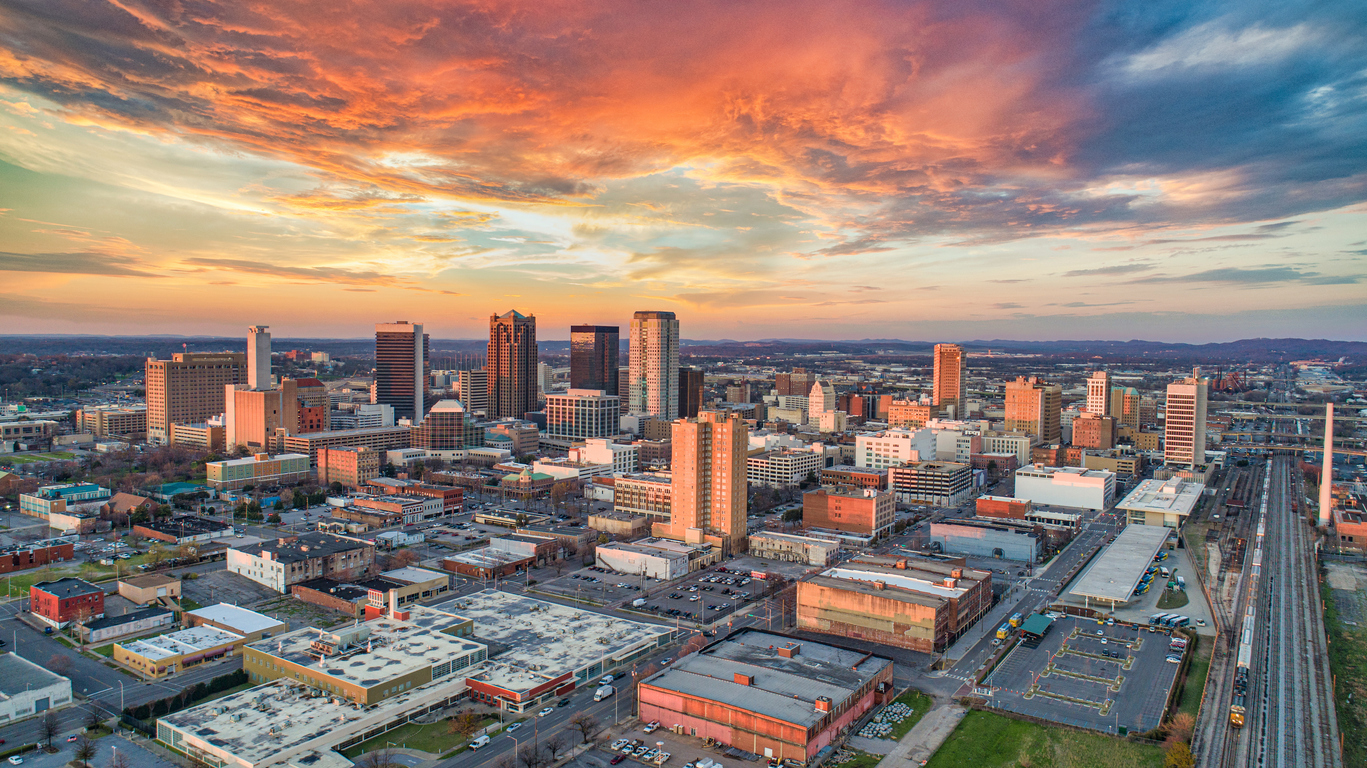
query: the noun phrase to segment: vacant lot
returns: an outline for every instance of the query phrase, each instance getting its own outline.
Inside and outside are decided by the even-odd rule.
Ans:
[[[430,724],[422,724],[411,722],[348,749],[343,752],[346,757],[354,759],[365,753],[385,748],[389,744],[408,749],[413,749],[440,755],[463,745],[468,741],[467,737],[449,732],[447,719]],[[485,727],[497,720],[490,718],[484,721],[480,727]]]
[[[1160,747],[1139,744],[1111,737],[1037,725],[986,712],[973,711],[968,713],[928,763],[928,768],[1015,768],[1028,765],[1032,768],[1092,768],[1099,765],[1108,768],[1157,768],[1164,764]]]
[[[1209,671],[1213,646],[1211,639],[1197,636],[1194,642],[1194,655],[1189,666],[1176,712],[1186,712],[1196,717],[1207,675]]]
[[[1367,609],[1367,570],[1355,565],[1330,563],[1328,582],[1322,586],[1325,609],[1324,616],[1331,669],[1335,677],[1335,695],[1339,729],[1343,740],[1344,765],[1358,766],[1367,764],[1367,629],[1361,621]]]

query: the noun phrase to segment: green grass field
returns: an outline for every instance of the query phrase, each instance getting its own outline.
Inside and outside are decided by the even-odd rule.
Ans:
[[[1367,672],[1367,629],[1360,626],[1352,627],[1343,624],[1329,586],[1326,582],[1321,586],[1330,665],[1335,681],[1335,697],[1339,728],[1343,742],[1343,764],[1350,766],[1367,765]]]
[[[1161,747],[1139,744],[1107,736],[1037,725],[982,711],[970,711],[927,764],[928,768],[1017,768],[1024,765],[1033,768],[1158,768],[1164,764]]]
[[[25,464],[59,460],[67,460],[76,458],[76,454],[60,451],[46,453],[17,455],[0,458],[0,465],[7,465],[12,466]]]
[[[1185,591],[1180,591],[1174,592],[1165,588],[1159,598],[1156,604],[1156,608],[1160,610],[1166,610],[1179,608],[1187,605],[1189,601],[1189,597]]]
[[[1210,665],[1213,643],[1207,638],[1198,638],[1194,653],[1181,694],[1177,712],[1185,712],[1197,717],[1201,696]]]
[[[79,567],[75,562],[58,568],[44,568],[20,572],[6,577],[5,582],[11,597],[16,598],[28,597],[31,586],[36,583],[55,580],[68,576],[74,576],[79,574]]]
[[[929,710],[934,702],[930,697],[913,689],[903,693],[894,700],[913,708],[913,713],[899,723],[894,724],[889,739],[895,741],[899,740],[909,732]]]
[[[113,643],[89,649],[94,653],[108,658],[112,658],[113,648]]]
[[[432,724],[424,725],[411,722],[343,751],[344,756],[353,759],[364,753],[382,749],[391,744],[410,749],[414,749],[440,755],[463,745],[468,741],[464,736],[448,733],[446,720],[442,720]],[[482,727],[496,721],[491,718],[485,721]]]

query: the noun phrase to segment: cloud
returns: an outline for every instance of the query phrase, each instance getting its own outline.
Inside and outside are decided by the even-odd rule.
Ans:
[[[1019,309],[1025,306],[1021,304],[1012,302],[1002,302],[991,305],[997,309]]]
[[[1070,270],[1063,273],[1063,277],[1075,277],[1099,275],[1111,275],[1126,274],[1150,270],[1154,268],[1153,264],[1145,262],[1114,265],[1093,268]]]
[[[307,283],[326,283],[350,285],[376,286],[437,293],[456,296],[463,294],[450,291],[425,288],[407,279],[371,270],[354,270],[337,267],[318,266],[314,267],[293,267],[240,259],[193,257],[182,260],[185,264],[238,273],[262,275]]]
[[[148,270],[145,264],[131,257],[108,253],[90,252],[22,253],[0,252],[0,271],[118,276],[125,277],[158,278],[164,276]]]
[[[1271,266],[1250,268],[1230,267],[1211,269],[1183,276],[1159,275],[1133,279],[1131,283],[1212,283],[1234,285],[1260,286],[1281,283],[1299,282],[1311,285],[1334,285],[1359,283],[1363,280],[1361,275],[1324,275],[1311,271],[1305,271],[1292,267],[1280,267]]]

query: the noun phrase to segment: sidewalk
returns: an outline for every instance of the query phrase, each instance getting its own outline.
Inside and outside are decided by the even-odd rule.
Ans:
[[[878,762],[877,768],[906,768],[910,766],[919,766],[929,759],[953,731],[967,712],[967,708],[947,701],[932,708],[900,741],[890,754]]]

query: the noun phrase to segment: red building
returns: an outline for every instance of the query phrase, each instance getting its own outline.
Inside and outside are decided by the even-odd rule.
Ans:
[[[61,539],[48,539],[20,544],[0,549],[0,574],[10,573],[39,567],[54,563],[74,560],[74,548],[72,542]]]
[[[30,592],[30,612],[44,621],[58,628],[62,628],[73,621],[87,621],[104,617],[104,591],[99,587],[79,579],[67,577],[56,581],[39,583],[32,586]]]
[[[1032,511],[1032,502],[1027,499],[993,496],[981,496],[976,501],[976,512],[977,516],[1004,519],[1026,520]]]
[[[803,494],[803,527],[834,530],[867,537],[881,537],[890,533],[895,520],[895,503],[891,493],[874,489],[856,489],[844,490],[823,488]]]
[[[823,486],[851,487],[861,489],[888,490],[888,479],[886,471],[864,468],[859,468],[848,465],[840,465],[834,467],[826,468],[821,471],[820,481]]]

